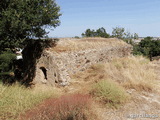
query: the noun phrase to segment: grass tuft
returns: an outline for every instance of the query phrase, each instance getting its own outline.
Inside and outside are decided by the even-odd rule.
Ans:
[[[92,94],[97,97],[99,98],[97,99],[99,99],[106,104],[110,105],[109,106],[117,108],[119,105],[124,103],[129,99],[129,95],[125,92],[124,88],[120,86],[116,83],[112,81],[108,80],[104,80],[100,81],[94,85],[94,87],[92,91]]]

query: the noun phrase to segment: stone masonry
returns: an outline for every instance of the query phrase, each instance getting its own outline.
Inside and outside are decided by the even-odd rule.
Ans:
[[[41,54],[39,58],[36,59],[35,63],[35,67],[33,71],[31,72],[35,72],[35,73],[34,77],[31,77],[30,83],[35,84],[44,84],[53,86],[58,85],[68,85],[71,80],[70,77],[70,75],[75,73],[79,71],[83,71],[91,65],[97,63],[109,61],[113,59],[113,58],[129,56],[131,54],[132,48],[130,45],[126,44],[116,47],[104,47],[89,49],[76,51],[72,51],[60,52],[52,51],[49,49],[44,49]],[[33,59],[28,59],[28,61],[31,61]],[[34,55],[34,50],[33,53]]]

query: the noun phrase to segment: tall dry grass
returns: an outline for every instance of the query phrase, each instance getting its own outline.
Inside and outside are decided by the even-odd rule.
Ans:
[[[61,39],[57,44],[57,46],[52,48],[53,51],[58,52],[74,51],[79,51],[89,49],[94,49],[106,47],[109,49],[110,48],[122,46],[127,45],[126,43],[121,40],[119,40],[115,38],[89,38],[77,39],[73,39],[69,38],[71,39]]]
[[[32,89],[27,88],[23,86],[17,84],[15,85],[9,86],[5,86],[1,84],[0,85],[0,119],[3,120],[13,120],[17,119],[18,116],[25,111],[31,108],[37,104],[38,104],[45,99],[49,98],[50,97],[55,95],[55,91],[54,89],[44,88],[44,87]]]
[[[107,77],[117,82],[126,88],[130,88],[134,89],[138,91],[143,91],[141,90],[148,91],[152,91],[154,87],[156,76],[155,72],[152,66],[154,65],[147,59],[141,56],[136,57],[132,56],[133,57],[122,58],[113,60],[111,63],[108,63],[104,64],[105,74],[106,72],[106,77]]]
[[[125,89],[134,89],[139,92],[141,91],[145,91],[149,92],[153,90],[154,90],[156,82],[155,83],[156,77],[156,75],[153,67],[154,65],[147,59],[141,56],[137,56],[137,57],[132,56],[130,57],[122,58],[118,58],[113,60],[109,62],[98,64],[93,65],[85,71],[80,72],[73,76],[73,79],[80,82],[81,81],[85,86],[81,88],[83,92],[83,90],[87,85],[88,90],[90,90],[91,94],[99,99],[104,102],[105,100],[105,103],[109,103],[110,106],[116,107],[123,103],[127,102],[130,97],[129,96],[126,92]],[[91,87],[94,86],[93,88]]]
[[[127,89],[134,89],[138,91],[152,91],[154,88],[156,76],[153,66],[153,64],[147,59],[141,56],[135,56],[137,57],[132,56],[130,57],[122,58],[118,58],[113,60],[109,62],[98,64],[93,65],[85,71],[84,72],[80,72],[75,75],[73,75],[73,79],[80,81],[86,82],[86,85],[101,81],[102,80],[110,80],[119,83],[120,86],[122,86]]]

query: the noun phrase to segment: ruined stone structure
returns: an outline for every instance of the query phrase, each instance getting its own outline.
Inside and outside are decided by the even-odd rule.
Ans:
[[[100,38],[94,39],[92,38],[91,40],[87,41],[83,39],[74,40],[70,40],[70,42],[66,41],[68,40],[63,40],[63,39],[58,42],[57,47],[53,46],[49,48],[41,49],[42,48],[40,44],[38,43],[34,44],[31,46],[25,49],[23,53],[25,57],[24,58],[25,68],[24,77],[24,81],[27,81],[30,85],[30,83],[35,84],[43,84],[55,86],[56,85],[65,85],[69,84],[70,80],[70,75],[75,73],[79,71],[82,71],[89,67],[92,64],[109,61],[113,59],[113,58],[129,56],[133,48],[129,45],[120,40],[116,39],[104,39]],[[73,49],[73,47],[75,48],[76,45],[80,49]],[[36,52],[39,48],[40,54]],[[64,43],[66,43],[68,42],[68,46]],[[83,47],[80,45],[84,45]],[[97,40],[98,42],[95,41]],[[74,45],[73,44],[74,41]]]

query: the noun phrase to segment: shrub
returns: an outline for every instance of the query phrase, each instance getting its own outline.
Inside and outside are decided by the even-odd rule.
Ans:
[[[15,81],[14,77],[14,73],[12,72],[2,72],[4,73],[0,73],[0,82],[7,85],[8,84],[9,85],[10,83],[10,85],[14,83]]]
[[[26,116],[27,119],[29,115],[31,120],[45,120],[43,119],[50,120],[89,120],[92,118],[88,116],[92,116],[94,115],[90,115],[91,107],[91,98],[87,95],[78,94],[74,94],[72,95],[61,96],[60,98],[55,99],[51,99],[47,101],[44,102],[43,105],[42,105],[34,110],[29,112],[28,113]],[[33,116],[30,116],[31,114]]]
[[[0,54],[0,72],[7,72],[12,70],[13,59],[14,61],[16,59],[16,55],[11,52],[7,51],[3,52]]]
[[[79,39],[80,37],[79,36],[75,36],[74,38]]]
[[[13,72],[13,63],[16,58],[16,55],[9,51],[3,51],[5,52],[1,52],[0,55],[0,77],[1,81],[5,81],[6,83],[6,81],[11,82],[13,81],[13,75],[9,74],[11,73],[12,70]]]
[[[149,57],[151,61],[152,59],[152,57],[159,56],[160,56],[160,46],[159,48],[160,44],[160,40],[153,40],[153,38],[151,37],[147,37],[142,40],[141,41],[138,45],[134,45],[133,54],[138,55],[136,54],[141,54],[148,57],[148,59]]]
[[[107,80],[103,80],[95,84],[93,90],[92,89],[92,94],[97,97],[102,101],[105,103],[106,103],[112,107],[117,107],[121,104],[126,102],[129,97],[129,96],[122,87],[115,83],[115,82]]]
[[[87,95],[77,94],[73,94],[75,95],[63,96],[62,97],[58,99],[57,104],[55,106],[55,117],[52,118],[56,118],[55,120],[82,120],[86,120],[88,116],[87,113],[88,115],[87,110],[88,112],[91,104],[91,102],[90,97]]]
[[[87,29],[83,34],[82,32],[82,37],[99,37],[108,38],[111,36],[106,32],[105,28],[102,27],[96,30]]]

